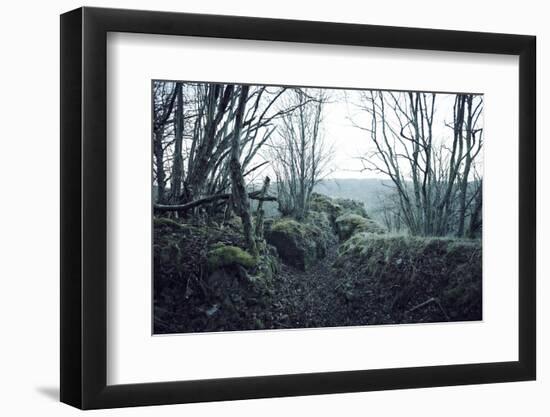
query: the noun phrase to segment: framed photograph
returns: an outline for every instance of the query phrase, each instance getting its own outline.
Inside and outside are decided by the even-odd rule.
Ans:
[[[92,8],[85,7],[61,15],[61,401],[85,409],[534,380],[536,373],[535,37],[530,36],[242,17]]]

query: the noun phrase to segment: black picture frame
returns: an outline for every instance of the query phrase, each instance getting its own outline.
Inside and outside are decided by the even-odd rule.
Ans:
[[[534,380],[536,376],[536,66],[536,38],[532,36],[272,19],[96,8],[84,7],[61,15],[61,362],[61,401],[82,409],[89,409],[321,394]],[[108,32],[121,32],[329,44],[515,55],[519,57],[519,323],[519,361],[505,362],[281,375],[118,385],[107,386],[107,284],[106,268],[107,220],[107,183],[106,40]]]

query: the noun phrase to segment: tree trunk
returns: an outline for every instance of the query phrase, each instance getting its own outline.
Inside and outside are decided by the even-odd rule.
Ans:
[[[165,200],[165,192],[166,182],[164,168],[164,155],[162,143],[163,129],[161,128],[155,132],[154,137],[154,154],[156,170],[157,192],[157,203],[163,204]]]
[[[196,138],[191,148],[187,179],[187,186],[192,197],[196,197],[204,192],[208,176],[211,171],[215,166],[216,160],[212,158],[217,142],[221,139],[217,135],[219,126],[227,112],[231,110],[228,106],[230,105],[235,89],[234,85],[228,85],[223,90],[223,84],[211,84],[205,96],[205,103],[201,113],[204,118],[204,125],[203,132],[200,138]]]
[[[230,161],[230,173],[232,184],[232,193],[234,210],[240,217],[242,221],[245,240],[249,251],[253,256],[257,256],[258,252],[253,230],[250,212],[250,206],[246,189],[240,161],[241,146],[240,145],[241,138],[243,117],[249,92],[249,86],[242,86],[240,94],[238,106],[235,117],[235,127],[232,139]]]
[[[468,238],[475,238],[482,226],[482,199],[483,201],[482,193],[483,195],[482,188],[482,181],[479,182],[476,199],[474,208],[471,213],[468,234]]]
[[[175,87],[176,101],[176,108],[174,120],[175,129],[174,148],[174,152],[171,182],[171,200],[174,204],[178,202],[181,194],[181,188],[183,172],[183,157],[182,152],[183,130],[183,100],[182,83],[177,82]]]
[[[267,175],[264,180],[264,183],[260,193],[261,198],[258,203],[256,214],[255,232],[257,237],[263,237],[263,221],[264,217],[263,202],[268,190],[270,183],[270,179]]]
[[[462,177],[461,179],[459,201],[459,222],[457,235],[459,237],[463,237],[465,233],[466,204],[468,189],[468,179],[472,162],[472,143],[471,145],[472,137],[472,130],[473,128],[472,123],[473,119],[472,108],[472,95],[468,95],[466,98],[467,109],[466,130],[466,151],[465,160]]]

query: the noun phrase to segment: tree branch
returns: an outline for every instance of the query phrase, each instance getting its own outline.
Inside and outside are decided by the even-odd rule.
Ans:
[[[201,205],[207,204],[218,200],[222,200],[231,198],[232,194],[230,193],[225,193],[221,194],[218,194],[202,198],[188,203],[177,205],[168,205],[154,204],[154,211],[157,212],[182,211],[186,211]],[[248,198],[261,201],[277,201],[277,198],[273,196],[262,196],[260,191],[256,191],[248,193]]]

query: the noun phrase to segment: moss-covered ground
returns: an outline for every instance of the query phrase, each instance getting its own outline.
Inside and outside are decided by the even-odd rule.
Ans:
[[[266,219],[264,239],[258,239],[259,256],[253,257],[246,249],[238,218],[231,218],[222,223],[204,223],[160,218],[154,220],[154,333],[172,333],[349,326],[382,324],[477,320],[482,319],[482,253],[480,240],[392,235],[367,215],[361,205],[351,200],[334,200],[316,193],[308,217],[300,222],[290,218]]]

